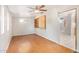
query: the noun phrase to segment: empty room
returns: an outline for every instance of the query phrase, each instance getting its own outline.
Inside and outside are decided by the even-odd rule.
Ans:
[[[79,5],[0,5],[0,53],[75,53],[79,52]]]

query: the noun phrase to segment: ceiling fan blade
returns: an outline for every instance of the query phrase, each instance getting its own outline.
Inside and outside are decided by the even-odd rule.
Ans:
[[[35,9],[31,7],[30,9]]]
[[[38,6],[36,6],[36,10],[39,10],[41,8]]]
[[[27,8],[31,9],[35,9],[36,8],[30,7]]]
[[[36,8],[37,9],[39,10],[40,9],[46,6],[44,5],[37,5]]]
[[[39,10],[42,11],[46,11],[48,10],[42,9]]]
[[[41,5],[40,8],[46,7],[45,6],[45,5]]]

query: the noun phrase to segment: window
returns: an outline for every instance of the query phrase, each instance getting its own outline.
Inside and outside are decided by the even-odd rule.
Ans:
[[[5,7],[1,6],[1,34],[5,33],[4,32],[4,8]]]

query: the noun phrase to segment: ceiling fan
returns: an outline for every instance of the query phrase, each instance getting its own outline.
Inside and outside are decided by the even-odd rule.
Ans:
[[[37,5],[33,8],[34,7],[30,7],[28,8],[32,9],[36,12],[43,12],[47,11],[44,7],[46,6],[44,5]]]

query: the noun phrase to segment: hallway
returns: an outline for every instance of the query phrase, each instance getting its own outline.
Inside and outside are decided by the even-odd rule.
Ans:
[[[56,53],[60,53],[58,52],[63,53],[72,53],[73,51],[72,50],[57,44],[57,43],[50,41],[42,37],[35,34],[29,34],[31,35],[18,36],[14,36],[12,39],[10,43],[10,45],[7,52],[10,53],[17,53],[18,52],[19,53],[24,52],[37,53],[46,53],[44,52],[52,53],[50,52]]]

